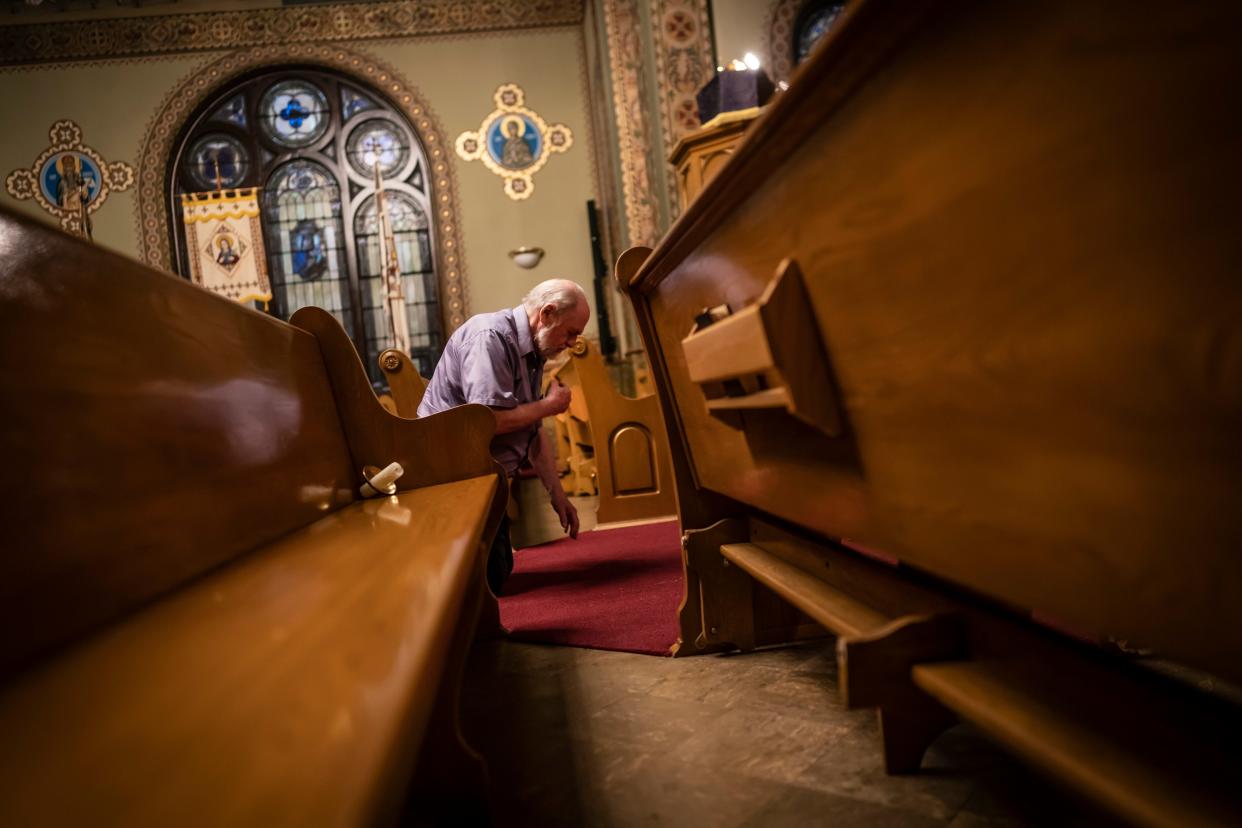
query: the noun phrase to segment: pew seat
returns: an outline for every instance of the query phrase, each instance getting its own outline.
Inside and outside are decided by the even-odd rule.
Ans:
[[[352,504],[182,589],[27,673],[0,693],[0,731],[6,736],[0,774],[0,825],[96,824],[100,815],[124,825],[185,825],[196,820],[219,825],[367,824],[393,806],[386,800],[413,760],[406,746],[421,742],[434,709],[444,658],[452,643],[475,566],[475,554],[497,483],[495,476],[481,476]]]

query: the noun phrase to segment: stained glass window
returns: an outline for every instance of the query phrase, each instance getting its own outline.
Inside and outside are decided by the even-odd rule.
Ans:
[[[278,313],[286,318],[299,308],[314,305],[331,312],[353,336],[353,317],[349,312],[349,280],[342,254],[344,239],[339,188],[334,176],[319,164],[305,160],[295,160],[275,169],[263,191],[263,220],[273,289],[279,304]]]
[[[236,139],[227,135],[217,133],[207,135],[197,140],[191,149],[188,169],[192,178],[203,190],[238,187],[245,179],[249,166],[248,154],[242,144]]]
[[[289,147],[303,147],[313,144],[324,135],[330,123],[330,112],[325,94],[312,84],[299,81],[284,81],[274,85],[264,93],[260,106],[263,129],[267,136],[277,143]]]
[[[801,13],[795,28],[795,64],[800,63],[809,56],[819,41],[828,33],[844,11],[846,2],[821,2],[812,5]]]
[[[430,225],[426,213],[415,197],[403,190],[386,190],[385,196],[402,283],[410,331],[411,356],[423,376],[430,377],[440,345],[438,331],[439,305],[430,247]],[[355,216],[354,233],[362,292],[368,351],[378,354],[392,345],[392,337],[383,308],[384,282],[381,271],[380,235],[376,197],[372,195],[367,198]]]
[[[431,374],[444,342],[434,257],[434,226],[430,223],[432,195],[425,177],[426,156],[419,137],[403,114],[375,91],[320,69],[272,70],[220,90],[189,121],[180,142],[168,195],[179,271],[189,273],[180,208],[179,194],[214,189],[217,163],[224,187],[260,187],[264,238],[274,296],[268,311],[286,320],[296,309],[315,304],[336,315],[352,338],[374,383],[385,381],[375,359],[391,342],[381,300],[378,225],[375,209],[374,165],[378,162],[388,200],[410,324],[411,356],[426,377]]]

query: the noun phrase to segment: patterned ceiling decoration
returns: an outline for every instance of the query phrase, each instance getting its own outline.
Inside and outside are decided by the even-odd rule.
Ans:
[[[643,71],[638,0],[604,0],[604,13],[618,141],[628,245],[653,246],[658,238],[658,219],[648,151],[652,144],[652,131],[643,98]]]
[[[175,140],[188,117],[212,94],[242,76],[264,67],[294,64],[323,66],[344,74],[383,94],[408,117],[423,139],[430,162],[435,209],[432,215],[446,333],[451,333],[467,319],[468,306],[460,226],[457,217],[458,192],[442,128],[417,90],[387,64],[374,58],[329,45],[300,45],[264,47],[235,52],[198,68],[171,89],[149,124],[139,156],[138,223],[139,247],[144,262],[167,271],[172,270],[165,184]]]
[[[504,192],[512,200],[523,200],[530,197],[534,189],[533,175],[545,165],[552,153],[563,153],[571,147],[573,142],[572,132],[562,124],[548,125],[538,114],[524,106],[525,94],[518,84],[508,83],[498,87],[493,97],[497,108],[484,118],[479,130],[462,132],[458,137],[455,145],[458,156],[467,161],[481,160],[487,168],[504,179]]]
[[[581,0],[390,0],[386,2],[346,3],[233,11],[68,21],[0,26],[0,66],[228,49],[251,46],[366,40],[370,39],[580,24],[584,14]]]
[[[710,26],[707,0],[651,0],[651,12],[661,104],[661,120],[665,161],[679,139],[700,126],[695,95],[714,75]],[[675,217],[679,204],[675,176],[671,174],[666,177],[670,215]]]
[[[82,143],[82,129],[70,119],[54,122],[49,132],[50,145],[37,158],[31,168],[13,170],[6,178],[6,191],[18,200],[33,199],[45,210],[60,219],[62,228],[78,235],[88,235],[89,215],[100,208],[111,192],[127,190],[134,181],[134,169],[121,161],[107,163],[97,151]]]

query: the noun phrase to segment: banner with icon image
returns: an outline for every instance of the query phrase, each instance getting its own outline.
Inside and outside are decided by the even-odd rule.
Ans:
[[[192,280],[196,284],[238,302],[270,302],[272,295],[263,245],[258,197],[259,187],[185,194],[181,196]]]

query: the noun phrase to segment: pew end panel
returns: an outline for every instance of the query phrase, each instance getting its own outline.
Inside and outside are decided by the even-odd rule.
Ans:
[[[666,430],[661,419],[658,401],[654,395],[632,398],[617,392],[596,344],[581,338],[568,360],[576,378],[593,438],[599,497],[597,521],[606,523],[675,516],[676,507]]]
[[[359,469],[364,465],[383,467],[394,460],[401,463],[405,473],[397,482],[398,491],[480,475],[504,473],[488,451],[495,428],[495,417],[485,405],[466,405],[425,418],[411,419],[390,414],[378,401],[370,384],[360,358],[344,330],[328,312],[316,307],[305,307],[294,313],[289,323],[312,334],[319,343],[336,403],[340,411],[351,453]]]
[[[494,537],[508,504],[509,488],[503,469],[490,454],[490,442],[495,430],[495,418],[490,409],[473,403],[421,418],[406,418],[404,402],[399,406],[400,416],[388,412],[376,397],[358,353],[342,327],[325,309],[307,306],[294,313],[289,323],[310,332],[318,341],[352,456],[359,471],[367,464],[381,468],[396,460],[405,471],[397,483],[398,492],[480,475],[494,475],[498,483],[480,541],[483,556]],[[489,590],[485,590],[479,634],[491,638],[501,631],[498,602]]]

